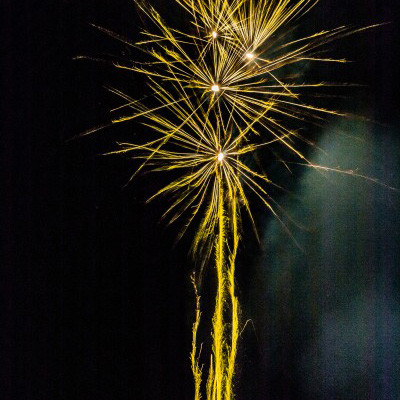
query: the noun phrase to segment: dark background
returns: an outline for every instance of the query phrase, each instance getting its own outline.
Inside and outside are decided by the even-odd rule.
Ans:
[[[103,86],[116,85],[136,98],[145,90],[142,79],[116,70],[107,63],[73,59],[81,55],[103,59],[135,57],[133,50],[90,26],[91,22],[135,39],[143,23],[132,1],[3,1],[1,13],[1,125],[2,197],[7,205],[2,213],[1,337],[0,398],[5,400],[108,399],[192,399],[192,386],[189,358],[194,301],[189,278],[194,265],[188,256],[189,237],[174,247],[178,226],[167,229],[160,218],[168,200],[162,199],[146,205],[144,201],[162,182],[159,177],[144,175],[125,187],[135,165],[127,158],[98,156],[114,148],[114,143],[142,133],[142,128],[133,124],[115,126],[76,140],[69,140],[88,129],[110,121],[109,109],[120,104]],[[292,190],[293,195],[278,195],[278,199],[304,228],[291,227],[301,251],[264,209],[255,205],[263,243],[257,244],[251,231],[246,228],[238,264],[238,287],[243,310],[242,320],[252,319],[242,335],[236,391],[239,399],[400,399],[399,376],[399,196],[393,190],[355,178],[330,174],[325,177],[299,167],[292,176],[283,172],[280,164],[270,162],[272,176]],[[324,0],[304,19],[303,32],[312,32],[344,24],[363,25],[390,20],[391,24],[335,43],[331,54],[355,61],[342,67],[324,66],[314,75],[320,79],[362,83],[367,87],[349,91],[346,98],[333,99],[333,105],[365,116],[372,121],[329,119],[318,140],[328,154],[310,151],[312,161],[354,170],[400,188],[398,120],[399,78],[398,1]],[[187,18],[168,1],[155,1],[157,8],[178,24]],[[205,277],[212,283],[211,271]]]

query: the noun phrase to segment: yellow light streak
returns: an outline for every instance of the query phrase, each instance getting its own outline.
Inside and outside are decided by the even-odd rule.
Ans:
[[[241,210],[245,210],[254,226],[248,193],[259,199],[275,217],[280,218],[274,202],[267,190],[272,183],[263,171],[247,165],[245,157],[272,143],[279,144],[308,167],[323,168],[309,163],[298,147],[298,142],[309,142],[291,125],[322,121],[326,115],[345,115],[339,112],[308,103],[304,100],[303,91],[334,85],[321,82],[299,83],[298,78],[280,73],[285,67],[306,62],[346,62],[327,57],[320,48],[331,41],[366,28],[352,30],[345,27],[315,33],[295,40],[287,41],[285,28],[293,21],[308,12],[319,0],[174,0],[187,12],[195,31],[185,32],[169,27],[154,9],[142,2],[138,4],[156,27],[156,33],[144,31],[142,40],[134,44],[124,40],[128,44],[141,49],[150,59],[143,63],[114,64],[118,68],[145,75],[151,92],[150,102],[136,100],[116,89],[109,89],[125,101],[113,111],[121,113],[112,122],[117,123],[140,119],[153,135],[137,143],[121,143],[120,148],[111,154],[132,153],[142,162],[137,171],[147,168],[154,171],[174,171],[176,176],[149,199],[168,194],[174,199],[163,215],[172,222],[187,217],[180,238],[191,224],[197,223],[192,249],[193,254],[200,254],[205,263],[214,258],[217,282],[214,314],[212,320],[212,344],[205,391],[207,400],[232,400],[237,347],[240,329],[239,304],[235,289],[235,265],[240,235]],[[196,315],[192,330],[192,350],[190,357],[195,386],[194,400],[200,400],[204,367],[199,360],[201,351],[196,348],[201,315],[197,281],[193,280],[196,297]]]

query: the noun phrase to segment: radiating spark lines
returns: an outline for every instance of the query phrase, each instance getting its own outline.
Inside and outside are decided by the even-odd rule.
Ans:
[[[248,193],[260,200],[275,217],[279,218],[276,205],[268,192],[271,182],[267,175],[246,164],[246,156],[272,143],[277,143],[308,166],[322,168],[309,163],[298,147],[299,141],[308,142],[293,125],[322,120],[326,115],[345,115],[304,101],[303,91],[334,85],[320,82],[299,83],[297,78],[284,74],[285,68],[306,61],[344,63],[344,59],[331,59],[321,52],[321,47],[334,40],[367,28],[351,29],[344,27],[319,32],[293,40],[286,36],[289,23],[302,16],[317,4],[316,0],[174,0],[185,10],[190,19],[187,32],[169,27],[153,7],[141,1],[137,4],[150,20],[154,31],[143,31],[143,40],[134,44],[128,43],[144,52],[148,58],[146,62],[116,63],[116,67],[142,74],[146,77],[151,95],[149,105],[145,100],[139,101],[116,89],[109,89],[125,101],[115,112],[123,113],[112,121],[118,123],[138,119],[155,135],[138,143],[120,143],[120,148],[111,154],[132,153],[142,162],[137,172],[144,168],[154,171],[175,171],[176,176],[149,199],[168,194],[172,199],[163,216],[173,222],[180,218],[187,217],[180,236],[197,221],[192,251],[206,262],[214,258],[217,281],[214,314],[212,320],[212,343],[207,380],[203,382],[203,366],[199,360],[202,348],[196,349],[201,313],[197,282],[193,279],[196,295],[196,316],[192,331],[191,365],[195,384],[195,400],[200,400],[203,388],[208,400],[232,400],[239,331],[239,304],[235,290],[235,263],[240,237],[239,228],[243,209],[254,224]]]

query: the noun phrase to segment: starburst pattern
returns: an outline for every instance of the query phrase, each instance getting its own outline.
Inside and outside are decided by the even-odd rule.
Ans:
[[[136,152],[138,158],[145,159],[140,169],[146,165],[157,170],[180,169],[182,176],[161,190],[156,195],[169,192],[178,198],[164,215],[176,212],[170,220],[174,221],[188,209],[191,213],[186,228],[205,204],[209,205],[194,242],[194,249],[198,249],[201,240],[208,239],[205,248],[211,251],[210,243],[218,220],[216,193],[217,170],[221,170],[221,177],[230,192],[235,188],[238,194],[237,201],[243,204],[252,219],[246,190],[256,194],[275,215],[277,206],[267,194],[267,184],[273,184],[262,172],[253,170],[241,161],[241,156],[277,141],[301,160],[308,163],[298,146],[299,142],[310,143],[293,125],[293,121],[302,126],[305,122],[320,121],[325,114],[342,115],[346,114],[305,103],[301,96],[302,90],[330,86],[326,83],[297,83],[298,76],[278,77],[278,72],[289,65],[306,61],[346,62],[319,56],[318,48],[331,41],[355,31],[342,27],[329,31],[324,31],[285,43],[285,27],[289,22],[306,13],[317,1],[261,0],[176,0],[192,17],[193,32],[187,33],[169,27],[152,7],[144,3],[139,5],[157,29],[158,33],[142,32],[146,39],[133,44],[154,59],[144,63],[135,62],[131,65],[116,64],[117,67],[144,74],[148,80],[152,96],[159,104],[147,106],[116,89],[110,89],[128,102],[116,110],[129,108],[134,111],[115,119],[114,122],[124,122],[141,117],[146,125],[161,136],[142,145],[123,144],[123,149],[115,152]]]
[[[288,33],[289,24],[309,11],[318,2],[311,0],[174,0],[178,5],[185,9],[190,20],[187,31],[169,27],[156,10],[146,3],[139,1],[138,6],[148,17],[154,29],[143,33],[143,40],[134,44],[104,29],[108,33],[144,52],[149,59],[144,62],[116,63],[116,67],[142,74],[147,78],[150,94],[143,100],[137,100],[116,89],[109,89],[125,100],[124,104],[114,110],[123,113],[112,122],[117,123],[138,119],[148,128],[149,137],[138,143],[120,143],[120,148],[112,153],[132,153],[142,162],[137,172],[143,169],[175,172],[175,177],[151,197],[170,194],[172,200],[164,214],[172,222],[186,215],[181,236],[195,220],[197,224],[192,251],[205,262],[215,256],[217,283],[215,310],[212,322],[212,350],[205,390],[208,400],[231,400],[233,396],[233,382],[239,333],[239,304],[235,292],[235,262],[240,235],[241,210],[245,210],[254,224],[249,198],[249,194],[257,198],[279,219],[279,207],[269,195],[268,188],[273,184],[264,172],[248,165],[244,158],[269,145],[277,142],[308,166],[313,166],[300,151],[299,142],[309,142],[295,127],[308,122],[319,121],[326,115],[345,115],[337,111],[325,109],[305,101],[303,91],[331,85],[319,82],[299,83],[299,74],[284,74],[290,66],[306,61],[342,63],[346,60],[326,57],[321,47],[333,40],[367,28],[355,29],[341,27],[328,31],[323,31],[293,40]],[[195,399],[199,400],[201,396],[203,368],[199,360],[201,351],[197,351],[197,335],[200,322],[200,297],[196,289],[196,320],[193,326],[192,352],[190,356],[195,384]]]

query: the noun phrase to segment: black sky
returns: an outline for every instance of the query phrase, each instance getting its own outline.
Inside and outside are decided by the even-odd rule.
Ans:
[[[117,71],[107,63],[73,59],[80,55],[103,59],[136,56],[130,48],[100,33],[90,23],[106,27],[134,39],[144,23],[131,0],[3,1],[1,11],[1,125],[2,197],[5,201],[2,226],[1,325],[0,329],[1,361],[0,399],[8,400],[192,399],[192,385],[189,362],[193,300],[189,277],[193,267],[188,255],[189,238],[174,246],[177,227],[166,229],[160,218],[166,199],[144,204],[145,199],[161,183],[157,177],[144,175],[125,187],[133,169],[130,159],[98,156],[113,149],[115,141],[130,138],[132,126],[114,127],[77,140],[68,140],[88,129],[109,122],[109,109],[119,104],[103,87],[109,85],[122,87],[135,97],[146,89],[141,78]],[[369,368],[376,372],[365,375],[361,385],[342,383],[336,369],[347,363],[337,363],[331,370],[326,366],[357,343],[356,336],[338,334],[338,323],[355,314],[355,301],[346,302],[350,290],[365,287],[364,274],[356,286],[341,285],[341,280],[356,279],[352,271],[364,268],[373,259],[366,271],[376,285],[363,309],[372,309],[377,335],[363,342],[376,346],[398,330],[391,321],[379,321],[381,315],[398,315],[399,295],[398,274],[399,244],[395,221],[399,221],[398,197],[382,188],[362,189],[331,202],[327,207],[343,211],[327,213],[312,199],[315,193],[302,187],[308,176],[299,170],[298,179],[292,177],[291,189],[304,200],[307,211],[300,211],[283,196],[279,199],[303,222],[325,227],[309,237],[301,230],[294,233],[307,251],[299,252],[260,207],[259,225],[264,236],[260,247],[249,230],[239,257],[238,283],[246,319],[252,318],[256,327],[245,332],[240,356],[241,368],[237,399],[397,399],[400,394],[398,379],[384,387],[379,350],[372,364],[354,355],[361,374]],[[321,68],[321,80],[335,73],[335,79],[367,85],[339,104],[378,122],[366,122],[372,163],[369,172],[392,184],[399,183],[398,113],[399,71],[398,1],[364,1],[323,0],[307,17],[303,31],[321,30],[344,24],[363,25],[379,22],[393,22],[373,31],[342,40],[332,50],[355,61],[339,69]],[[180,25],[186,20],[183,14],[175,11],[170,1],[157,0],[155,6]],[[313,276],[312,267],[318,264],[321,271],[334,260],[342,266],[339,278],[325,271]],[[319,294],[332,291],[336,304],[349,305],[348,314],[328,302],[319,303]],[[379,303],[383,284],[389,285],[392,303]],[[398,355],[398,341],[394,340],[383,351]],[[336,189],[343,194],[355,188],[348,180]],[[355,134],[360,125],[349,125],[344,133]],[[318,327],[324,330],[314,343],[310,338]],[[333,150],[351,148],[328,140]],[[393,314],[380,312],[387,304],[394,304]],[[348,241],[363,248],[355,253]],[[364,213],[360,220],[356,218],[358,206]],[[331,190],[320,183],[319,193]],[[388,336],[379,338],[384,325]],[[372,201],[364,197],[366,192],[375,197]],[[362,163],[366,159],[359,155],[354,158]],[[324,247],[325,255],[314,255]],[[315,314],[301,318],[307,310]],[[365,292],[359,289],[362,304]],[[347,221],[357,221],[357,229]],[[340,122],[329,121],[330,128]],[[397,368],[388,369],[387,377]],[[335,189],[328,196],[335,199]],[[400,364],[397,355],[392,363]]]

